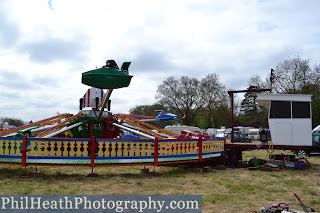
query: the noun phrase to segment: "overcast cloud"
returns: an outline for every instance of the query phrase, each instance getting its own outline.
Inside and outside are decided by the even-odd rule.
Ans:
[[[134,1],[124,0],[111,1],[105,0],[31,0],[27,1],[13,0],[1,0],[0,5],[0,116],[20,118],[26,121],[43,119],[61,113],[77,113],[79,100],[89,87],[81,83],[81,73],[104,65],[107,59],[115,59],[119,67],[125,61],[132,61],[129,71],[133,77],[129,87],[115,90],[111,96],[112,102],[111,110],[115,113],[128,113],[129,109],[137,105],[156,103],[155,96],[157,88],[166,78],[172,76],[179,78],[183,75],[200,79],[211,73],[217,73],[227,89],[246,89],[249,78],[257,74],[263,79],[282,60],[298,55],[305,59],[310,59],[310,65],[320,64],[320,17],[319,13],[320,1],[314,0],[228,0],[180,0],[159,2],[143,0]]]

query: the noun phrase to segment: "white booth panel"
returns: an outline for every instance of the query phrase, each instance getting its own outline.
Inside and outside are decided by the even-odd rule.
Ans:
[[[269,119],[269,126],[271,134],[272,142],[275,145],[292,145],[292,128],[291,119]]]
[[[299,146],[312,146],[312,130],[311,132],[312,127],[312,123],[310,119],[305,119],[302,118],[298,119],[292,119],[292,134],[293,138],[292,141],[292,145]]]
[[[276,145],[301,146],[312,146],[312,112],[310,103],[312,95],[306,94],[257,94],[257,100],[260,106],[269,106],[269,117],[268,119],[272,142]]]

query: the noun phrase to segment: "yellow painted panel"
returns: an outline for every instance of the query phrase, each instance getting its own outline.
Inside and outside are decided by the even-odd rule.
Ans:
[[[35,156],[41,156],[42,154],[41,148],[42,146],[42,142],[40,141],[36,141],[35,146]]]
[[[3,148],[4,144],[4,140],[0,140],[0,153],[1,155],[4,154],[4,149]]]
[[[161,149],[163,154],[161,155],[168,155],[169,150],[168,149],[168,142],[162,142],[162,145],[160,147],[160,151]]]
[[[69,154],[71,156],[75,156],[75,152],[74,149],[75,145],[75,141],[70,141],[70,149],[71,147]]]
[[[166,144],[163,142],[158,142],[158,155],[160,156],[161,155],[165,155],[165,150]]]
[[[56,141],[57,145],[57,146],[56,156],[62,156],[61,148],[62,142],[63,141]]]
[[[146,144],[146,154],[147,156],[151,156],[152,155],[151,148],[152,150],[151,144],[152,143],[148,142]]]
[[[182,142],[180,141],[178,141],[176,145],[177,154],[182,154]]]
[[[173,143],[169,142],[168,141],[168,146],[166,147],[167,153],[167,155],[172,155],[173,151],[172,153],[172,149]]]
[[[149,148],[149,144],[150,143],[146,142],[144,143],[143,144],[144,149],[145,153],[145,156],[148,156]],[[151,150],[150,153],[151,155]]]
[[[172,145],[171,149],[172,151],[172,155],[176,155],[177,154],[177,150],[176,147],[177,143],[175,142],[173,142]]]
[[[211,140],[209,141],[208,142],[208,148],[207,152],[213,152],[214,143],[215,142]]]
[[[190,146],[189,141],[185,141],[184,143],[185,143],[184,147],[185,145],[185,154],[189,154],[190,153],[189,146],[189,144]]]
[[[21,154],[20,147],[21,145],[22,147],[22,144],[20,140],[18,142],[16,139],[15,144],[16,148],[15,155],[20,155]]]
[[[129,156],[134,156],[134,146],[135,142],[128,143],[130,144],[130,147]]]
[[[30,143],[31,149],[29,152],[29,156],[36,156],[36,150],[35,149],[36,141],[32,141],[31,139]]]
[[[68,144],[69,142],[68,141],[64,141],[62,144],[63,148],[63,151],[62,156],[68,156],[68,152],[67,147],[68,149]]]
[[[49,152],[48,152],[50,156],[54,156],[54,152],[55,142],[54,141],[50,141],[50,148],[51,148]]]
[[[8,149],[11,149],[9,151],[10,155],[13,155],[14,151],[14,147],[13,149],[14,145],[14,141],[8,141]]]
[[[163,142],[158,142],[158,156],[165,154],[164,153],[163,146],[164,146]],[[155,153],[155,148],[154,151]]]
[[[194,154],[194,146],[193,148],[194,144],[193,142],[188,142],[189,144],[189,148],[188,146],[189,152],[189,154]]]
[[[83,150],[82,155],[84,156],[88,156],[89,155],[88,152],[88,142],[87,141],[83,141]]]
[[[212,147],[213,145],[212,141],[209,141],[207,147],[207,152],[211,152],[212,151]]]
[[[195,154],[196,152],[196,147],[195,142],[190,142],[190,150],[191,154]]]
[[[81,154],[82,154],[80,148],[81,150],[81,147],[82,141],[77,141],[75,142],[77,146],[76,155],[77,156],[79,156],[80,158]]]
[[[207,149],[207,146],[206,141],[202,141],[202,152],[205,153],[206,153]]]
[[[128,154],[128,142],[123,142],[123,156],[128,156],[129,152]]]
[[[116,150],[115,152],[116,147],[116,143],[114,142],[115,143],[111,143],[112,147],[111,154],[112,157],[116,156]]]
[[[5,148],[4,153],[5,155],[9,155],[9,151],[8,147],[9,145],[9,141],[6,141],[5,139],[4,144],[4,150]]]
[[[42,141],[44,150],[43,152],[43,156],[48,156],[48,141]]]
[[[157,144],[159,144],[159,155],[167,155],[167,143],[165,142],[161,142]]]
[[[218,148],[219,141],[215,141],[213,147],[213,152],[217,152],[218,151],[217,147]]]
[[[122,149],[122,143],[121,142],[117,142],[118,147],[117,152],[117,156],[122,156],[122,152],[121,147]]]
[[[187,152],[187,142],[183,142],[182,144],[183,144],[182,154],[186,154]]]
[[[210,147],[209,143],[211,142],[207,141],[204,141],[203,144],[203,153],[205,153],[209,152],[209,145]]]
[[[99,147],[98,151],[98,155],[99,157],[103,157],[103,153],[104,155],[103,150],[103,145],[106,143],[104,142],[98,142],[98,149]]]
[[[141,150],[140,144],[141,143],[137,142],[135,144],[136,149],[135,150],[135,156],[140,156],[141,155],[141,151],[140,148]]]
[[[141,156],[146,156],[146,145],[145,147],[146,143],[145,142],[141,142],[141,147],[140,145],[141,149]]]
[[[213,152],[214,142],[215,141],[209,141],[208,144],[208,152]]]

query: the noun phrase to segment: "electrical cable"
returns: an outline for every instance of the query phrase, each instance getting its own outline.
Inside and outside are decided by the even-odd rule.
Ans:
[[[265,164],[258,166],[254,167],[250,167],[242,168],[243,169],[252,169],[264,167],[266,165],[271,161],[272,157],[272,153],[274,152],[273,149],[273,144],[270,140],[270,143],[268,149],[267,154],[265,158],[266,161],[268,155],[269,153],[269,159]],[[269,151],[271,150],[271,152]],[[271,146],[271,149],[270,148]]]
[[[232,169],[236,169],[235,168],[230,162],[228,159],[228,155],[226,153],[226,159],[228,163],[231,167]]]

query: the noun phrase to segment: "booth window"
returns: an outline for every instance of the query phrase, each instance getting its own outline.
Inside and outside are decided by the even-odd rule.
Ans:
[[[310,108],[310,102],[292,102],[292,114],[293,118],[309,118],[311,117]]]
[[[273,118],[291,118],[291,102],[287,101],[271,101],[270,116],[268,117]]]

